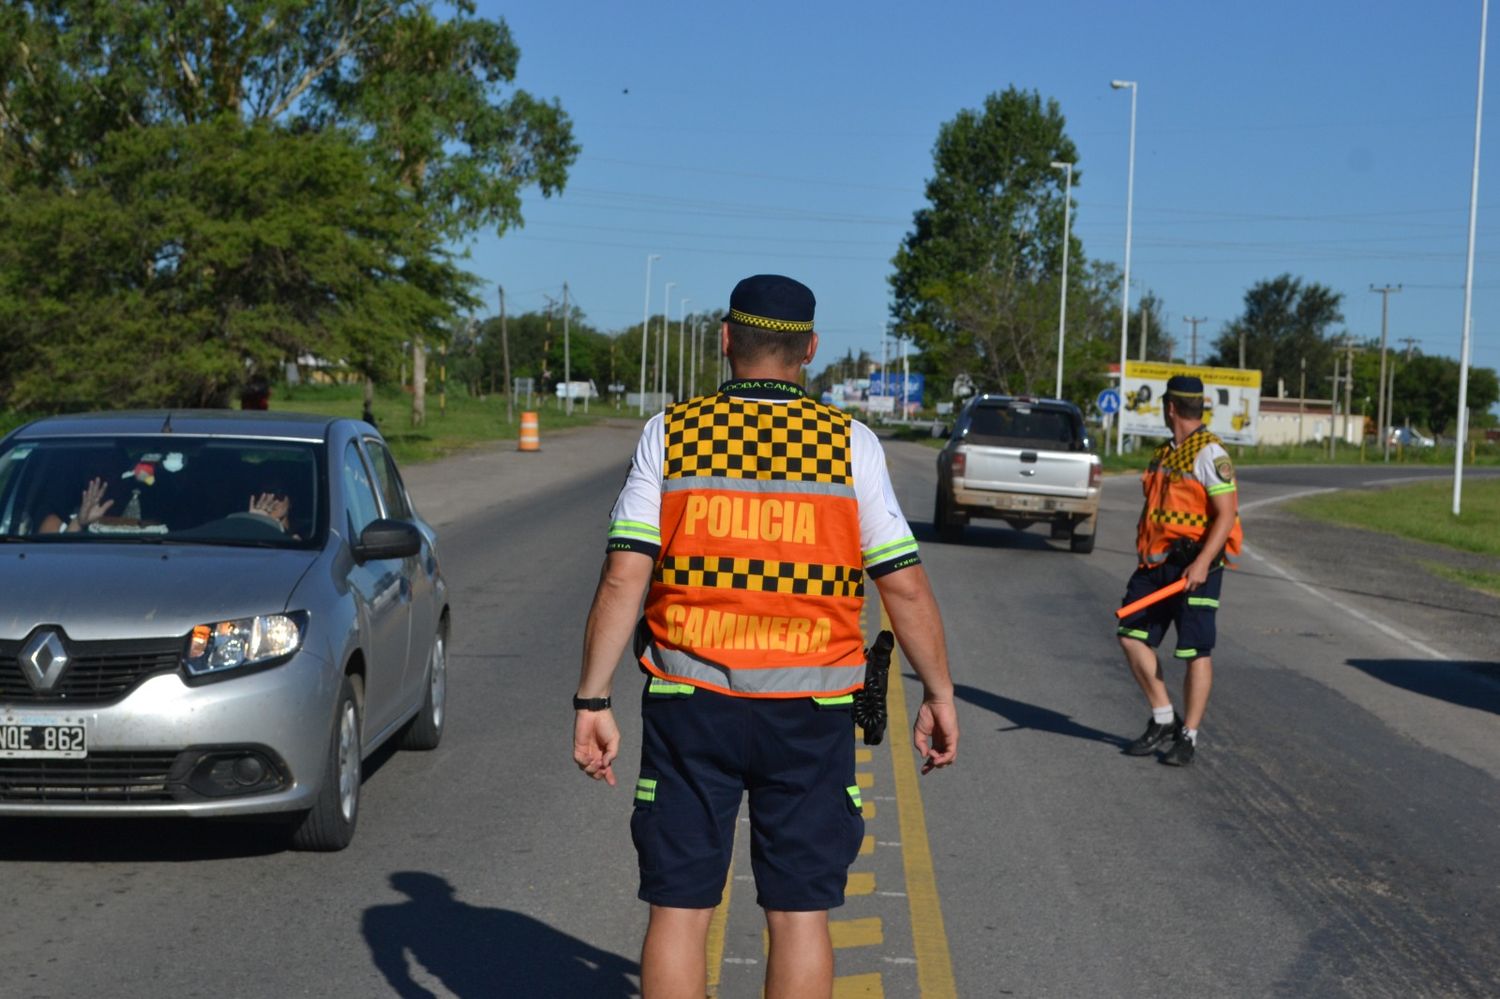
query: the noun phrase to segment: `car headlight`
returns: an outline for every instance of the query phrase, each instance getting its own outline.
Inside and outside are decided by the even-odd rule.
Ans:
[[[300,647],[307,624],[307,612],[293,612],[229,620],[196,626],[191,633],[182,663],[190,676],[199,676],[263,664],[289,656]]]

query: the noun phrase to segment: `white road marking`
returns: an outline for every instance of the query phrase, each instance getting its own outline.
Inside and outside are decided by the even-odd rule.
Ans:
[[[1238,509],[1242,513],[1262,506],[1285,502],[1291,500],[1308,496],[1323,494],[1338,491],[1336,488],[1316,488],[1278,496],[1274,496],[1252,501],[1248,503],[1240,504]]]
[[[1247,547],[1244,553],[1263,564],[1274,573],[1309,593],[1329,603],[1359,621],[1404,644],[1430,659],[1444,661],[1453,661],[1451,656],[1441,653],[1425,643],[1382,622],[1310,585],[1295,578],[1287,571],[1265,556]],[[1239,509],[1243,512],[1260,506],[1284,502],[1301,497],[1341,491],[1335,488],[1315,488],[1285,495],[1269,497],[1241,505]],[[1378,481],[1392,482],[1405,480],[1391,479]],[[1424,476],[1415,478],[1430,479]]]
[[[1384,623],[1308,584],[1297,579],[1269,558],[1247,548],[1245,554],[1263,564],[1274,573],[1307,592],[1325,601],[1359,621],[1404,644],[1430,659],[1444,661],[1452,661],[1452,657],[1441,653],[1420,641]]]

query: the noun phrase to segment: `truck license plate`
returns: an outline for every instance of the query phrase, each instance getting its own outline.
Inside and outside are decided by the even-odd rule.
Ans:
[[[80,724],[30,723],[24,720],[0,722],[0,758],[54,758],[77,759],[87,757],[86,728]]]

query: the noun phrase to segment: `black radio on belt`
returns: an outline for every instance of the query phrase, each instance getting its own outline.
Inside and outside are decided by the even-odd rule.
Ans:
[[[863,742],[868,745],[877,745],[882,742],[887,724],[887,683],[892,651],[894,646],[894,636],[889,630],[882,630],[866,653],[867,663],[863,689],[854,693],[853,718],[863,731]]]

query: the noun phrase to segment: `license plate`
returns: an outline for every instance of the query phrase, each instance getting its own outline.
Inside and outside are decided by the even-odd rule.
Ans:
[[[86,726],[80,722],[60,722],[35,720],[12,717],[0,719],[0,758],[54,758],[75,759],[87,757]]]

